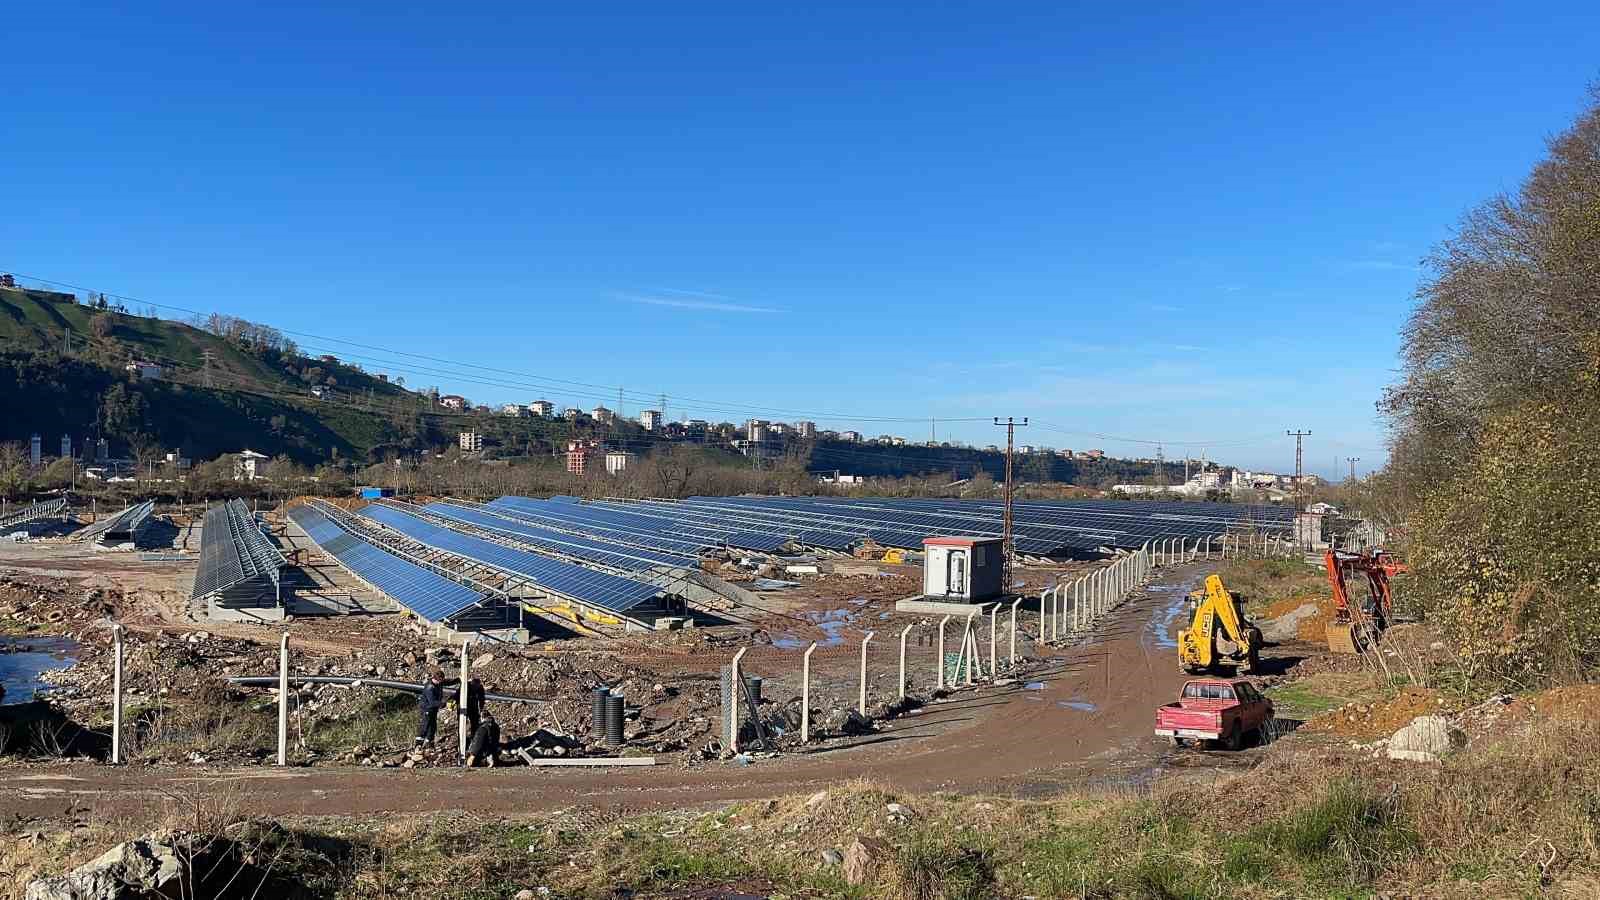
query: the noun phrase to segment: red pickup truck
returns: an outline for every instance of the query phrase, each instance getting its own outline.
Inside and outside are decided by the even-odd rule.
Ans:
[[[1170,737],[1180,747],[1190,740],[1209,740],[1229,750],[1241,749],[1248,735],[1260,740],[1264,726],[1275,716],[1273,704],[1244,679],[1197,679],[1186,682],[1178,700],[1158,707],[1156,711],[1155,734]]]

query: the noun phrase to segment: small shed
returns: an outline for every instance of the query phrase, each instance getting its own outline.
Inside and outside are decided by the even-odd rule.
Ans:
[[[958,602],[985,602],[999,597],[1003,591],[1003,540],[997,537],[953,536],[933,536],[924,539],[924,596],[929,599],[939,599]]]

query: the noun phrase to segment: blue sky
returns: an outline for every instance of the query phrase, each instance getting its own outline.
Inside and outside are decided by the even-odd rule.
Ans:
[[[65,3],[25,4],[8,12],[0,268],[449,361],[428,361],[306,338],[301,343],[486,402],[549,400],[591,406],[625,386],[628,413],[666,392],[670,414],[734,420],[756,415],[925,437],[928,420],[1031,415],[1024,441],[1142,456],[1146,439],[1256,468],[1292,468],[1291,428],[1308,428],[1307,467],[1324,473],[1381,463],[1383,436],[1373,405],[1389,381],[1420,258],[1471,205],[1516,185],[1598,76],[1596,4],[1407,4],[1409,9],[1232,4],[909,4],[889,5],[585,4],[585,11],[401,9],[394,5],[143,4],[125,9]],[[939,435],[988,444],[1000,432],[979,422],[946,421]]]

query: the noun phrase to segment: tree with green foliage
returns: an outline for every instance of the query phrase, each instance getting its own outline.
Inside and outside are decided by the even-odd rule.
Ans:
[[[1405,332],[1404,378],[1385,398],[1393,428],[1391,461],[1384,478],[1393,495],[1411,501],[1413,534],[1410,551],[1417,582],[1414,593],[1423,610],[1445,628],[1470,670],[1525,682],[1590,676],[1600,671],[1600,465],[1592,445],[1600,422],[1600,92],[1599,88],[1572,127],[1550,140],[1549,151],[1514,195],[1496,197],[1466,217],[1456,234],[1428,258],[1418,306]]]

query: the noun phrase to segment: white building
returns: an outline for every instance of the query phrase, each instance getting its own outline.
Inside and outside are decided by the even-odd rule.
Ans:
[[[141,380],[148,380],[161,379],[163,372],[162,367],[156,363],[139,360],[132,360],[125,367],[125,371],[134,375]]]
[[[591,413],[593,419],[597,422],[603,424],[610,424],[615,421],[615,415],[613,411],[603,406],[596,406]]]
[[[817,429],[814,421],[797,421],[794,426],[798,437],[805,439],[815,439],[817,436]]]
[[[468,404],[466,398],[460,395],[444,395],[439,398],[440,404],[447,408],[459,410],[465,409]]]
[[[501,414],[510,417],[522,417],[527,415],[527,408],[519,404],[511,403],[502,405]]]
[[[458,437],[459,449],[465,452],[475,452],[483,450],[483,436],[475,431],[469,431],[467,432],[460,432]]]
[[[660,429],[663,423],[663,416],[662,411],[646,409],[640,413],[639,420],[641,427],[646,431],[655,431]]]
[[[548,418],[553,417],[555,409],[554,404],[549,401],[541,399],[528,404],[528,409],[532,415],[542,418]]]
[[[840,439],[851,442],[859,442],[862,440],[862,436],[860,432],[851,430],[840,433]]]
[[[770,424],[767,420],[754,419],[750,419],[747,425],[747,437],[751,442],[760,443],[766,442],[770,437]]]
[[[563,418],[570,422],[576,422],[582,417],[582,411],[576,408],[568,407],[563,412]]]
[[[615,475],[621,473],[626,470],[634,458],[634,454],[630,452],[613,450],[606,453],[605,458],[605,463],[608,474]]]
[[[237,454],[235,465],[235,479],[252,481],[262,477],[261,469],[269,459],[267,455],[248,449],[244,449]]]

